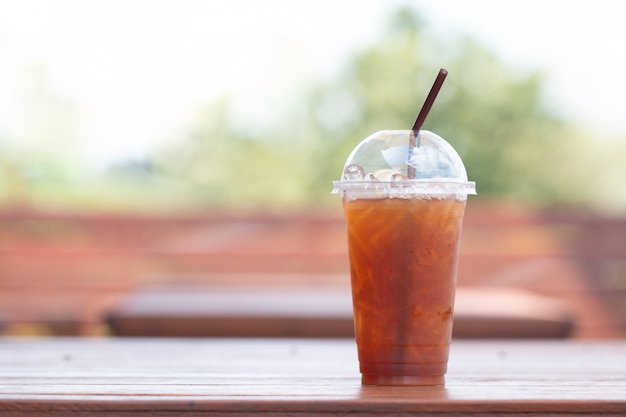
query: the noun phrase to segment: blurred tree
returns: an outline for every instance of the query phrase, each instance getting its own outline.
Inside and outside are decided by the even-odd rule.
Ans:
[[[0,203],[25,204],[91,209],[140,210],[176,210],[212,206],[272,209],[314,207],[337,204],[337,198],[330,195],[331,181],[339,179],[345,159],[360,140],[381,129],[410,129],[440,66],[451,72],[423,128],[439,133],[455,147],[465,162],[470,179],[476,181],[480,197],[510,198],[543,204],[574,203],[626,206],[626,195],[619,183],[623,171],[601,169],[599,162],[624,154],[619,140],[600,147],[586,138],[543,101],[544,78],[540,71],[522,71],[503,62],[487,48],[469,36],[442,37],[433,32],[415,9],[405,6],[390,16],[386,30],[378,41],[350,56],[342,72],[332,79],[298,87],[298,100],[281,101],[278,93],[268,102],[247,103],[247,108],[261,108],[265,114],[287,115],[272,125],[255,126],[228,96],[199,110],[186,131],[171,138],[170,146],[157,150],[147,161],[126,161],[99,175],[91,173],[87,178],[80,145],[83,116],[81,109],[50,86],[46,65],[33,65],[19,83],[21,101],[15,110],[20,122],[0,136]],[[613,167],[623,166],[615,160]]]
[[[387,32],[378,43],[356,54],[336,80],[313,86],[293,112],[275,131],[237,129],[227,102],[213,106],[202,113],[179,149],[159,159],[166,169],[188,178],[199,193],[215,204],[240,202],[276,204],[294,203],[318,204],[334,200],[328,196],[332,180],[339,179],[344,162],[351,150],[361,139],[380,129],[410,129],[440,66],[447,68],[450,74],[424,126],[446,138],[457,150],[465,162],[470,179],[476,181],[481,196],[514,197],[543,203],[569,201],[582,195],[572,192],[575,185],[568,181],[572,159],[564,158],[577,140],[566,122],[553,114],[542,100],[543,77],[540,72],[520,73],[501,62],[494,54],[469,37],[443,40],[432,35],[418,13],[410,8],[401,8],[390,18]]]
[[[300,134],[296,131],[291,137],[285,133],[289,131],[288,123],[281,127],[281,133],[256,130],[248,131],[240,127],[243,122],[235,123],[229,98],[225,98],[200,110],[182,140],[174,140],[171,145],[161,150],[155,157],[156,165],[161,172],[186,184],[187,192],[183,197],[190,205],[237,206],[244,208],[258,208],[263,206],[270,208],[301,204],[311,197],[302,183],[306,178],[307,172],[302,169],[299,150],[304,142],[296,137]]]
[[[41,198],[46,199],[46,195],[53,194],[60,188],[69,186],[82,165],[78,150],[80,110],[71,102],[65,99],[52,88],[49,82],[48,68],[42,63],[36,63],[25,69],[22,81],[19,86],[22,100],[14,111],[16,118],[0,141],[0,161],[3,166],[0,176],[0,201],[10,204],[35,204]]]
[[[318,89],[311,101],[313,121],[324,142],[333,141],[335,146],[318,148],[319,159],[326,165],[313,180],[322,189],[332,178],[336,179],[350,149],[364,137],[380,129],[410,129],[440,66],[449,69],[449,76],[424,126],[446,138],[459,152],[465,163],[470,179],[476,181],[480,194],[487,196],[509,196],[543,202],[567,199],[571,190],[557,171],[563,170],[568,162],[562,160],[561,153],[575,140],[568,123],[551,112],[543,103],[543,79],[541,73],[520,74],[500,61],[495,55],[471,38],[454,39],[449,45],[427,32],[427,27],[412,9],[401,9],[391,18],[389,31],[380,43],[357,55],[343,76],[334,84]],[[356,104],[358,117],[349,117],[351,124],[340,131],[322,118],[315,118],[337,92],[349,96]],[[322,152],[329,152],[325,159]]]

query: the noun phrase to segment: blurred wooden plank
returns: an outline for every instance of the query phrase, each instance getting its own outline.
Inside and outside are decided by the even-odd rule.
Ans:
[[[58,291],[27,289],[4,290],[0,295],[0,326],[4,335],[63,336],[92,336],[104,331],[102,318],[109,305],[117,299],[115,293],[66,289],[62,291]]]
[[[250,285],[261,284],[291,285],[284,278],[296,278],[294,285],[327,285],[326,275],[345,280],[349,270],[344,223],[338,205],[336,210],[325,213],[264,214],[260,213],[158,214],[145,213],[106,214],[37,212],[33,210],[0,210],[0,292],[20,289],[62,291],[78,289],[107,293],[158,284],[180,285],[212,283],[238,274]],[[547,212],[519,205],[475,200],[469,204],[465,220],[459,272],[459,286],[494,286],[523,289],[567,302],[574,310],[576,325],[574,338],[611,338],[626,337],[626,218],[612,218],[569,210]]]
[[[131,294],[117,307],[110,311],[107,321],[113,334],[120,336],[183,337],[354,337],[351,294],[348,290],[339,290],[301,287],[251,288],[206,288],[164,287],[139,290]],[[497,288],[485,289],[457,288],[453,336],[467,338],[562,338],[570,336],[574,325],[571,313],[567,306],[556,300],[536,295],[526,291]]]
[[[300,287],[272,287],[229,288],[181,287],[147,288],[130,294],[120,305],[109,312],[107,322],[113,335],[122,336],[180,337],[351,337],[354,335],[350,292],[341,290]]]

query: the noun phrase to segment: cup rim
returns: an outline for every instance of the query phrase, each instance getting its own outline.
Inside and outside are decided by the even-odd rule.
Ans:
[[[466,181],[447,178],[430,178],[428,179],[410,179],[383,181],[373,180],[345,180],[333,181],[333,187],[332,194],[341,194],[348,193],[357,195],[362,194],[375,194],[379,196],[387,195],[392,196],[403,195],[407,196],[414,195],[477,195],[475,181]]]

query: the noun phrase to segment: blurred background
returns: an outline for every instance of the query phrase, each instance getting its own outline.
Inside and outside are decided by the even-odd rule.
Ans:
[[[620,20],[626,6],[609,0],[591,2],[462,0],[264,1],[28,1],[0,3],[0,311],[5,334],[47,333],[111,334],[106,316],[127,294],[152,286],[224,286],[278,283],[342,286],[347,283],[347,254],[340,201],[329,192],[351,149],[363,138],[381,129],[409,129],[440,67],[450,73],[424,127],[445,137],[459,152],[480,195],[469,200],[458,285],[470,287],[524,288],[569,303],[577,337],[623,337],[626,331],[626,169],[625,56],[622,44],[626,29]]]

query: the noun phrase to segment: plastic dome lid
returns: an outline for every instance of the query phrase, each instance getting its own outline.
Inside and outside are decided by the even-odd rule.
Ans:
[[[464,165],[459,155],[449,143],[433,132],[421,130],[415,141],[415,146],[410,146],[412,130],[386,130],[374,133],[359,143],[349,156],[344,167],[341,180],[334,182],[333,193],[349,194],[355,198],[388,197],[397,197],[419,195],[454,195],[464,198],[469,194],[475,194],[475,183],[469,181]]]

